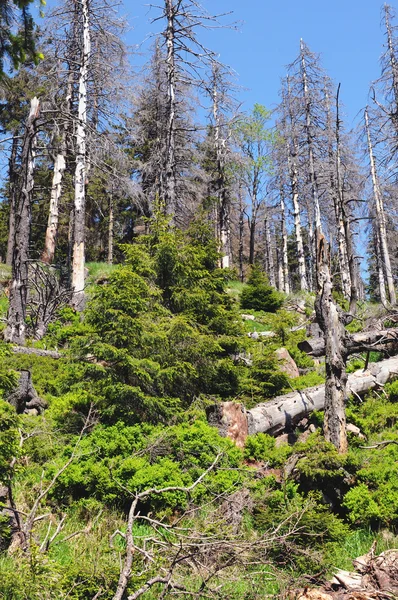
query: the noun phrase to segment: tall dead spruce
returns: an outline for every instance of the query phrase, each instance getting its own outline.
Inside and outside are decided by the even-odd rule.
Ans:
[[[166,26],[162,33],[166,49],[166,58],[167,104],[165,117],[167,122],[166,143],[163,166],[165,176],[161,199],[165,205],[165,209],[173,224],[180,223],[186,210],[186,200],[179,196],[179,182],[182,174],[178,168],[178,154],[177,141],[187,115],[181,114],[180,107],[184,105],[183,98],[188,89],[206,89],[208,85],[206,79],[206,70],[211,69],[218,62],[216,54],[202,44],[197,35],[198,29],[211,29],[220,26],[218,19],[225,15],[211,15],[195,0],[165,0],[159,15],[153,21],[165,20]]]
[[[345,410],[347,376],[345,364],[346,359],[345,344],[346,333],[339,310],[333,299],[333,285],[330,270],[330,262],[328,246],[325,238],[318,230],[317,251],[317,295],[315,303],[315,309],[318,321],[324,334],[325,344],[326,377],[325,388],[325,403],[324,432],[326,440],[332,443],[342,453],[347,451],[346,421]]]
[[[34,163],[37,134],[37,125],[40,112],[40,102],[36,96],[31,101],[30,112],[27,120],[22,144],[21,165],[20,174],[16,186],[14,213],[14,238],[12,260],[12,283],[10,289],[7,325],[4,335],[5,340],[20,345],[25,345],[26,329],[25,321],[27,305],[29,269],[29,249],[32,201],[34,182]]]

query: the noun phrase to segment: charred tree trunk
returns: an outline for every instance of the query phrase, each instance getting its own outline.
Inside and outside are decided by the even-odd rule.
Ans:
[[[345,365],[346,356],[345,351],[345,330],[340,318],[338,310],[332,295],[333,287],[329,265],[329,254],[326,241],[322,234],[318,231],[317,258],[317,274],[318,288],[315,308],[318,322],[324,334],[325,342],[326,372],[325,395],[324,432],[326,440],[332,443],[340,453],[346,453],[348,446],[347,442],[345,409],[347,377]]]
[[[34,183],[34,163],[37,129],[37,122],[40,110],[40,102],[36,97],[31,100],[30,112],[26,124],[22,147],[21,166],[21,171],[17,186],[15,209],[15,230],[12,261],[12,283],[10,288],[9,305],[6,329],[4,335],[5,340],[20,345],[25,345],[26,327],[25,321],[27,304],[28,283],[29,249],[31,218],[31,208]]]

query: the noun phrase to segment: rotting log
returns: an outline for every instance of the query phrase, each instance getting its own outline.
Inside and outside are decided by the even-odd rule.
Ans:
[[[380,331],[374,330],[352,334],[347,333],[345,340],[345,347],[347,355],[370,350],[381,351],[386,351],[398,348],[398,328],[393,329],[388,329]],[[325,355],[325,342],[323,337],[306,340],[298,343],[299,349],[308,354],[314,357],[321,357]]]
[[[227,402],[209,407],[207,414],[209,423],[218,428],[222,436],[231,438],[238,446],[243,447],[247,435],[259,433],[266,433],[276,436],[286,430],[292,430],[297,423],[312,412],[324,409],[325,395],[325,385],[320,385],[301,391],[293,392],[276,398],[267,402],[259,404],[251,410],[246,410],[243,405],[232,402]],[[379,388],[398,375],[398,356],[376,363],[371,363],[366,371],[360,370],[348,376],[347,387],[347,394],[362,395],[370,390]]]

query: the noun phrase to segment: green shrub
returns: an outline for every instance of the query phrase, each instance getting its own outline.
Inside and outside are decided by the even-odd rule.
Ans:
[[[281,307],[284,301],[284,296],[269,285],[266,278],[265,274],[261,271],[259,267],[252,267],[252,269],[246,286],[242,291],[240,298],[240,305],[242,309],[249,309],[274,313]]]

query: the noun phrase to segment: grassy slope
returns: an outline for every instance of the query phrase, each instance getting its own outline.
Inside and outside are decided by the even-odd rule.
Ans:
[[[71,503],[65,528],[49,557],[38,555],[34,567],[22,557],[1,557],[0,562],[0,577],[3,587],[0,591],[0,598],[4,600],[41,599],[57,599],[55,580],[61,578],[66,569],[83,579],[96,572],[103,575],[104,587],[114,585],[117,579],[118,565],[117,554],[123,551],[123,543],[119,538],[115,543],[116,553],[109,548],[109,536],[116,530],[125,531],[125,516],[118,511],[93,503],[90,509]],[[354,558],[366,553],[375,539],[379,542],[377,548],[379,552],[397,545],[398,539],[391,533],[373,531],[369,526],[355,527],[334,550],[335,568],[350,569]],[[276,597],[281,588],[283,577],[290,578],[295,575],[287,569],[276,574],[271,572],[258,578],[256,596],[253,591],[253,583],[243,581],[231,582],[230,589],[224,590],[228,599]],[[23,510],[27,510],[34,494],[40,485],[42,469],[39,450],[36,450],[36,458],[32,461],[30,469],[23,469],[17,481],[16,494],[17,505]],[[8,360],[12,368],[31,368],[35,385],[40,393],[45,393],[47,379],[53,377],[60,364],[45,358],[38,360],[34,357],[22,357],[14,356]],[[274,317],[256,313],[256,321],[245,321],[246,331],[266,331],[272,329]],[[92,287],[99,278],[106,277],[113,270],[113,266],[100,263],[87,264],[89,272],[88,282]],[[51,431],[51,424],[45,416],[37,418],[49,433],[46,444],[57,444],[50,439],[57,433]],[[229,293],[238,300],[244,284],[237,282],[229,282]],[[395,422],[387,428],[382,427],[378,434],[372,434],[371,439],[380,439],[395,431]],[[13,590],[25,588],[23,570],[30,574],[28,595],[20,595]],[[63,542],[64,538],[87,527],[87,518],[92,524],[87,533],[77,536],[72,540]],[[92,598],[96,590],[88,590],[86,596],[73,591],[72,598]],[[144,597],[153,600],[159,597],[156,588]],[[0,300],[0,310],[6,310],[6,299]],[[38,531],[44,536],[47,525],[43,524]],[[134,532],[138,535],[145,533],[138,527]],[[359,449],[354,451],[361,457],[364,453]],[[48,588],[46,594],[42,593],[43,586]],[[104,598],[111,597],[106,591]],[[79,583],[82,590],[85,583]],[[49,573],[51,581],[48,585]]]

